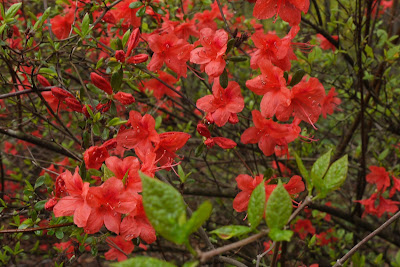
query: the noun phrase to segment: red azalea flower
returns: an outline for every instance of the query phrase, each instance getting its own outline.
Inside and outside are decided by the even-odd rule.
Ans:
[[[100,187],[91,187],[87,194],[87,202],[92,209],[88,219],[85,231],[90,234],[98,232],[104,224],[107,229],[119,235],[119,231],[121,220],[121,214],[126,214],[135,209],[138,195],[129,190],[126,190],[121,180],[114,177],[111,177],[104,182]]]
[[[150,48],[154,53],[150,62],[147,67],[151,71],[155,71],[160,69],[164,63],[179,76],[187,77],[187,68],[186,63],[190,57],[190,53],[193,49],[193,46],[182,39],[178,39],[176,35],[172,33],[168,33],[160,35],[158,34],[153,34],[148,37],[148,42]]]
[[[394,213],[398,211],[398,206],[400,203],[399,201],[393,201],[389,199],[386,199],[381,196],[379,198],[379,204],[376,209],[377,211],[377,216],[380,218],[385,212],[390,213]]]
[[[120,144],[127,149],[131,149],[140,150],[144,152],[149,150],[153,151],[153,144],[157,145],[160,141],[159,136],[155,129],[155,120],[151,115],[147,114],[142,117],[140,113],[136,111],[130,111],[129,116],[129,120],[131,128],[118,133],[116,138],[119,146]]]
[[[254,69],[258,68],[259,63],[267,60],[272,62],[276,66],[285,71],[289,71],[291,67],[291,63],[290,60],[296,60],[297,58],[293,52],[291,44],[292,39],[296,36],[297,32],[300,30],[299,26],[293,26],[288,35],[281,39],[275,34],[270,33],[266,34],[261,31],[256,32],[251,38],[258,49],[256,51],[251,57],[250,66]]]
[[[290,105],[290,96],[291,98],[290,90],[286,88],[286,81],[283,75],[283,70],[277,67],[274,67],[271,62],[267,60],[259,62],[259,66],[261,70],[262,74],[253,79],[247,81],[246,85],[250,90],[259,95],[263,95],[263,97],[260,105],[261,109],[261,114],[265,117],[270,118],[274,116],[279,106],[286,107]]]
[[[200,31],[200,42],[203,47],[196,48],[190,52],[190,60],[192,63],[201,64],[204,71],[211,77],[217,77],[221,75],[225,67],[226,63],[223,57],[225,53],[227,46],[228,37],[228,33],[221,29],[215,32],[209,28],[205,28]]]
[[[242,190],[242,191],[238,193],[233,202],[233,208],[238,212],[242,212],[247,210],[248,204],[251,194],[256,187],[262,182],[263,182],[263,175],[259,175],[254,178],[248,175],[244,174],[241,174],[236,177],[237,185],[238,183],[238,188]]]
[[[315,228],[312,225],[311,221],[307,219],[298,219],[296,222],[293,230],[297,233],[302,240],[304,240],[308,234],[314,235],[316,232]]]
[[[104,146],[93,146],[91,147],[85,151],[84,156],[84,160],[87,168],[90,169],[99,169],[104,161],[109,157],[109,154],[107,150]]]
[[[129,255],[134,249],[134,244],[130,241],[125,240],[122,236],[118,236],[114,237],[107,237],[106,241],[110,247],[110,250],[105,253],[105,259],[108,260],[113,260],[117,259],[119,262],[127,259],[127,257],[125,254]],[[124,253],[120,252],[122,250]],[[119,249],[115,248],[118,247]]]
[[[274,153],[279,156],[283,155],[288,153],[288,144],[296,139],[299,135],[301,130],[299,126],[295,123],[289,124],[280,124],[275,122],[271,119],[268,120],[262,117],[261,113],[256,110],[252,110],[253,121],[255,126],[245,130],[241,137],[241,142],[245,144],[253,144],[258,143],[259,148],[263,151],[264,155],[269,156]]]
[[[310,124],[315,128],[314,124],[318,119],[321,113],[321,105],[324,99],[325,95],[325,90],[323,86],[318,79],[314,78],[310,78],[307,82],[302,81],[294,86],[291,91],[291,98],[289,106],[285,105],[280,105],[276,111],[276,115],[278,120],[285,121],[289,120],[290,117],[293,116]]]
[[[390,186],[390,179],[389,174],[384,167],[370,166],[369,168],[371,172],[366,176],[366,180],[367,182],[372,184],[376,184],[377,188],[377,190],[382,192],[386,191],[386,188]]]
[[[191,136],[189,134],[182,132],[168,132],[159,134],[160,141],[155,148],[154,151],[157,155],[157,159],[161,167],[162,166],[167,167],[171,165],[173,161],[177,156],[175,152],[179,149],[183,147]]]
[[[156,99],[160,99],[165,95],[167,95],[173,97],[180,97],[179,95],[172,90],[156,79],[151,79],[143,83],[145,87],[141,87],[139,88],[143,91],[146,89],[153,91],[153,94]],[[159,79],[170,85],[176,84],[175,83],[179,80],[167,73],[159,70],[157,73],[159,74]],[[180,86],[179,86],[175,88],[176,92],[180,90]]]
[[[79,227],[85,227],[90,213],[91,209],[87,203],[86,198],[89,188],[89,183],[87,182],[83,183],[82,179],[79,174],[78,166],[75,170],[74,176],[68,170],[61,174],[59,178],[62,180],[65,186],[63,187],[69,195],[60,199],[53,209],[55,217],[66,216],[74,216],[74,223]]]
[[[281,19],[289,23],[290,26],[294,26],[299,24],[301,20],[301,12],[307,13],[309,8],[309,0],[257,0],[256,4],[255,4],[253,12],[253,16],[259,19],[268,19],[276,15],[280,15]]]
[[[156,233],[154,229],[151,225],[145,214],[142,202],[141,195],[140,197],[135,210],[125,217],[122,222],[120,228],[121,236],[123,236],[125,240],[131,240],[134,238],[140,237],[143,240],[148,244],[153,243],[156,239]]]
[[[126,188],[135,192],[141,192],[142,189],[141,184],[141,180],[138,172],[140,168],[140,164],[139,160],[135,157],[131,156],[125,157],[124,159],[120,159],[116,157],[112,156],[112,157],[107,158],[105,162],[107,167],[114,173],[116,178],[123,180],[127,174],[126,181]]]
[[[328,50],[330,49],[334,52],[336,49],[336,47],[327,39],[322,35],[321,34],[317,34],[316,36],[320,41],[320,48],[324,50]],[[330,37],[334,38],[333,39],[337,41],[340,38],[336,35]]]
[[[325,96],[321,105],[321,110],[323,118],[327,118],[327,114],[331,115],[339,104],[341,103],[341,100],[335,96],[339,95],[335,92],[335,88],[333,87],[332,87],[326,96]]]
[[[235,82],[229,82],[227,88],[225,89],[222,88],[219,83],[219,79],[215,79],[214,84],[212,89],[213,95],[208,95],[197,100],[196,104],[198,108],[210,114],[214,122],[220,127],[226,124],[231,116],[242,111],[244,107],[244,100],[240,88],[239,84]]]

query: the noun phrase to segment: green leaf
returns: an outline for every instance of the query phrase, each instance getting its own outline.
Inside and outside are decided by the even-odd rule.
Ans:
[[[325,174],[329,167],[331,154],[331,150],[330,150],[316,160],[313,165],[311,171],[311,183],[315,186],[318,191],[324,191],[325,186],[322,180]]]
[[[5,16],[6,19],[13,18],[14,18],[16,14],[20,8],[22,4],[23,3],[17,3],[13,5],[6,11]]]
[[[92,130],[94,135],[96,136],[100,136],[101,134],[99,126],[97,123],[94,123],[92,126]]]
[[[324,182],[327,193],[334,190],[338,189],[344,182],[346,178],[348,169],[348,156],[346,155],[341,158],[333,163],[330,167],[324,178]]]
[[[103,182],[104,182],[108,179],[112,177],[115,177],[115,174],[104,164],[103,163],[102,167],[104,175],[103,176],[103,180],[102,178]]]
[[[274,241],[290,241],[291,238],[293,234],[293,231],[289,230],[283,230],[274,228],[269,231],[269,237]]]
[[[51,7],[48,7],[40,18],[41,19],[37,20],[33,28],[33,30],[38,31],[42,31],[42,27],[45,21],[46,21],[50,14]]]
[[[40,200],[42,201],[37,201],[39,202],[35,203],[34,209],[38,211],[43,210],[46,202],[48,201],[46,200]]]
[[[265,191],[264,182],[262,182],[256,187],[252,193],[249,201],[248,210],[248,219],[250,223],[251,228],[255,229],[260,223],[263,217],[265,208],[266,196]]]
[[[267,202],[266,209],[266,220],[267,224],[270,229],[283,229],[287,222],[292,212],[292,200],[289,194],[284,187],[280,179],[277,187],[273,191],[270,196]]]
[[[121,120],[120,118],[116,117],[112,119],[107,123],[108,128],[110,126],[116,126],[124,124],[128,122],[127,120]]]
[[[304,70],[300,69],[301,70],[296,71],[294,75],[293,75],[290,83],[289,86],[293,86],[297,84],[301,81],[303,77],[306,73]]]
[[[123,71],[122,66],[117,72],[113,73],[112,77],[111,78],[111,85],[113,89],[113,90],[118,91],[120,90],[123,79]]]
[[[130,29],[128,29],[123,36],[122,41],[123,46],[124,48],[129,38],[131,33]]]
[[[56,230],[55,234],[58,239],[62,239],[64,237],[64,233],[61,229],[57,229],[57,232]]]
[[[35,189],[36,189],[41,186],[45,183],[47,177],[44,175],[43,175],[39,177],[38,178],[35,183],[34,188]]]
[[[145,15],[146,7],[144,6],[142,7],[136,12],[136,16],[139,17],[141,17]]]
[[[211,233],[218,235],[221,239],[229,239],[233,237],[240,236],[249,233],[254,229],[251,228],[246,226],[236,225],[227,225],[229,226],[224,226],[215,230],[214,229]]]
[[[90,18],[88,13],[86,13],[82,21],[82,26],[81,31],[83,36],[86,36],[88,34],[89,30],[89,28]]]
[[[138,2],[134,2],[130,3],[129,8],[134,9],[138,8],[144,5],[143,4],[143,3],[139,1]]]
[[[233,47],[233,46],[235,42],[235,38],[231,38],[228,42],[227,44],[227,48],[225,54],[228,54]]]
[[[187,237],[191,234],[197,231],[206,220],[210,217],[212,210],[212,204],[208,201],[204,201],[200,206],[192,215],[185,225],[185,232]]]
[[[220,84],[222,88],[227,88],[228,84],[228,75],[226,69],[226,67],[220,77]]]
[[[311,191],[313,186],[312,182],[310,178],[308,170],[305,167],[303,163],[301,158],[296,154],[298,153],[294,153],[294,154],[298,168],[299,168],[300,173],[304,179],[305,179],[307,183],[307,187],[309,191]]]
[[[182,168],[181,165],[178,165],[178,175],[181,182],[182,183],[184,183],[186,181],[187,177],[185,174],[185,173]]]
[[[116,267],[133,267],[131,266],[138,267],[150,267],[148,266],[155,267],[175,267],[177,266],[173,264],[165,261],[160,260],[155,258],[142,256],[138,256],[138,257],[131,258],[121,262],[116,263],[112,263],[111,266]]]
[[[176,243],[177,244],[181,244],[185,241],[186,236],[182,234],[182,228],[186,221],[186,207],[180,193],[173,187],[156,179],[149,177],[142,173],[140,175],[142,181],[143,193],[142,191],[144,209],[147,217],[156,231],[168,240]]]

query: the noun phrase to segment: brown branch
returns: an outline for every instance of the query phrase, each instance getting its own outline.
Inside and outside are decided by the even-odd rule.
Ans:
[[[343,266],[344,263],[362,246],[375,236],[377,235],[383,230],[400,217],[400,211],[384,223],[374,231],[367,236],[357,244],[347,253],[340,259],[338,259],[336,263],[333,267]]]
[[[72,223],[66,223],[54,225],[40,227],[21,229],[10,229],[0,230],[0,234],[13,233],[31,232],[36,231],[44,230],[49,229],[65,227],[74,225],[74,223],[70,222]]]
[[[40,138],[26,134],[22,132],[16,131],[9,129],[4,129],[0,128],[0,133],[4,134],[8,136],[22,140],[39,146],[44,148],[74,159],[79,161],[83,160],[78,156],[69,151],[61,146],[59,146],[50,142],[44,140]]]
[[[219,248],[209,251],[202,253],[204,252],[199,252],[199,258],[201,263],[205,263],[206,262],[210,259],[225,252],[244,246],[253,242],[268,234],[269,230],[265,230],[260,232],[245,239],[239,241]]]
[[[2,99],[16,96],[24,94],[27,94],[35,92],[36,91],[34,91],[30,89],[25,89],[27,90],[18,91],[4,94],[0,95],[0,99]],[[51,89],[38,89],[38,91],[42,92],[47,91],[51,91]]]

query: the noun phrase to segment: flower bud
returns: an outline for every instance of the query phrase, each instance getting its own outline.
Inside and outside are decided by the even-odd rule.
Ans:
[[[145,62],[148,60],[148,55],[146,54],[139,54],[137,55],[136,55],[132,57],[128,58],[127,63],[132,64],[137,64]]]
[[[51,91],[54,97],[62,101],[63,100],[66,98],[71,97],[69,98],[74,98],[74,96],[69,92],[61,88],[57,87],[53,87],[52,89],[51,87]]]
[[[113,91],[110,83],[104,78],[96,73],[92,72],[90,75],[92,83],[97,87],[105,92],[110,95],[114,92]]]
[[[117,50],[115,54],[115,58],[116,58],[118,62],[122,62],[123,64],[125,61],[125,52],[122,50]]]
[[[127,44],[128,46],[126,54],[126,57],[130,57],[129,56],[131,52],[137,45],[139,41],[140,33],[140,32],[139,28],[137,28],[133,30],[128,40]]]
[[[37,75],[37,79],[42,86],[45,87],[50,87],[51,85],[47,79],[41,75]]]
[[[211,134],[207,127],[204,124],[200,123],[197,126],[197,132],[202,136],[207,137],[205,138],[210,138],[211,136]]]
[[[104,104],[100,103],[96,106],[96,110],[97,110],[102,113],[104,113],[108,111],[110,109],[111,105],[111,101],[108,101],[108,102]]]
[[[109,150],[113,149],[117,147],[117,142],[115,138],[111,139],[105,142],[101,145],[101,147],[105,147],[108,151]]]
[[[65,101],[68,107],[72,109],[72,110],[77,112],[82,113],[82,106],[78,100],[74,98],[68,97],[65,100]]]
[[[131,94],[123,92],[119,92],[113,96],[114,99],[118,101],[123,105],[127,105],[131,104],[135,102],[135,99]]]

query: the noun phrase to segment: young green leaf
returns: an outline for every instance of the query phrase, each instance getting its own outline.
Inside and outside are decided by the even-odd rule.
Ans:
[[[280,179],[277,187],[273,191],[270,196],[267,202],[266,209],[266,220],[267,224],[270,229],[283,229],[287,222],[292,212],[292,200],[289,194],[284,187]]]
[[[147,217],[156,231],[168,240],[181,245],[185,240],[186,236],[182,234],[182,228],[186,221],[186,207],[180,193],[174,188],[172,186],[150,177],[140,172],[140,176],[142,181],[143,193],[142,191],[144,209]]]
[[[135,2],[132,2],[129,6],[129,8],[134,9],[138,8],[144,5],[143,4],[143,3],[139,1]]]
[[[290,241],[291,238],[293,234],[293,231],[289,230],[283,230],[274,228],[269,231],[269,236],[272,240],[277,241]]]
[[[238,225],[227,225],[229,226],[224,226],[215,230],[214,229],[211,233],[218,235],[221,239],[229,239],[233,237],[240,236],[251,232],[253,229],[249,227]]]
[[[23,3],[18,3],[14,4],[6,11],[5,16],[6,19],[14,18],[16,14],[20,8],[22,4]]]
[[[295,159],[300,172],[302,176],[306,181],[307,183],[307,187],[309,191],[312,190],[313,185],[309,175],[309,173],[305,166],[304,166],[303,162],[299,156],[298,157],[297,153],[294,153]]]
[[[331,150],[330,150],[316,160],[312,167],[311,172],[311,181],[318,191],[323,191],[325,187],[323,180],[322,180],[325,174],[329,167],[331,154]]]
[[[113,90],[118,91],[120,90],[123,78],[123,71],[122,66],[117,72],[113,73],[113,74],[111,78],[111,85],[113,89]]]
[[[138,257],[131,258],[121,262],[111,264],[112,267],[129,267],[133,266],[138,267],[146,267],[150,266],[155,267],[175,267],[177,266],[173,264],[165,261],[160,260],[155,258],[142,256],[138,256]]]
[[[249,201],[248,210],[248,219],[250,223],[251,228],[255,229],[260,223],[262,219],[264,214],[266,197],[264,183],[262,182],[256,187],[252,193]]]
[[[344,182],[346,178],[348,169],[348,156],[346,155],[341,158],[333,163],[326,174],[324,180],[325,187],[327,191],[327,193],[334,190],[338,189]]]
[[[89,28],[90,18],[88,13],[86,13],[82,21],[82,26],[81,31],[83,36],[86,36],[88,34],[89,30]]]
[[[192,215],[185,225],[185,233],[187,237],[191,234],[197,231],[206,220],[210,217],[212,210],[212,204],[208,201],[204,201],[200,206]]]
[[[136,16],[139,17],[141,17],[145,15],[146,7],[144,6],[142,7],[136,12]]]

